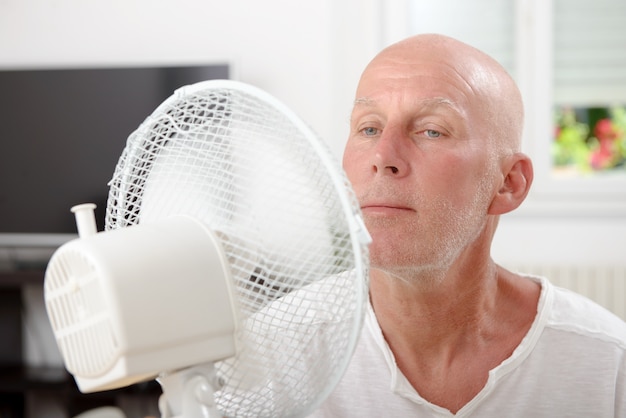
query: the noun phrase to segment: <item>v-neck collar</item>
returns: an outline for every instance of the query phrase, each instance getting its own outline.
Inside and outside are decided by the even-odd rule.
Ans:
[[[550,283],[544,278],[532,276],[523,276],[526,278],[538,282],[541,286],[541,291],[537,307],[537,314],[529,330],[518,346],[509,357],[490,371],[486,384],[476,396],[455,414],[452,413],[447,409],[431,403],[420,396],[397,366],[396,360],[383,335],[370,302],[368,307],[365,320],[365,325],[374,338],[385,359],[390,375],[390,389],[395,393],[413,402],[428,406],[437,417],[466,417],[490,394],[498,381],[517,367],[530,355],[545,327],[553,304],[554,290]]]

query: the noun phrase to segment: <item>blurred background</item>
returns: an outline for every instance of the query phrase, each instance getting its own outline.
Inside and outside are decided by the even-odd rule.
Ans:
[[[508,268],[533,272],[585,294],[626,319],[626,2],[619,0],[326,0],[304,1],[256,0],[0,0],[0,127],[0,218],[0,334],[7,336],[0,352],[0,363],[29,370],[13,374],[0,367],[0,416],[68,416],[80,411],[59,401],[59,393],[72,394],[59,370],[62,365],[43,307],[42,283],[46,260],[57,245],[74,236],[70,208],[80,196],[71,194],[82,188],[87,198],[105,203],[107,183],[127,137],[164,97],[180,85],[206,78],[230,78],[258,86],[284,102],[317,132],[337,158],[341,158],[355,86],[365,64],[383,47],[414,33],[437,32],[454,36],[491,54],[507,68],[519,84],[526,106],[524,149],[534,160],[536,175],[532,194],[519,210],[503,217],[494,244],[493,257]],[[74,406],[84,401],[85,407],[132,399],[123,405],[140,417],[153,413],[154,387],[136,387],[105,399],[72,397]],[[53,228],[47,217],[60,205],[61,219]]]

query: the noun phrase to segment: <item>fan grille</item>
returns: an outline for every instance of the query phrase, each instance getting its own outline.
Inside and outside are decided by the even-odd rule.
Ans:
[[[55,255],[57,262],[51,263],[46,273],[45,287],[46,303],[51,325],[55,333],[60,350],[64,355],[70,372],[86,377],[97,376],[102,370],[112,366],[117,356],[119,348],[110,316],[106,304],[106,294],[103,290],[95,267],[89,259],[81,252],[69,250]],[[81,350],[75,349],[82,346]]]
[[[183,88],[160,106],[129,138],[112,179],[107,210],[106,228],[113,229],[176,214],[186,214],[204,221],[218,236],[227,255],[234,281],[242,324],[237,333],[238,352],[235,357],[216,364],[222,387],[216,394],[219,409],[226,416],[295,416],[307,413],[338,381],[353,350],[360,326],[367,293],[366,272],[367,246],[355,237],[353,226],[359,214],[358,204],[339,165],[305,125],[282,105],[263,92],[238,83],[211,81]]]

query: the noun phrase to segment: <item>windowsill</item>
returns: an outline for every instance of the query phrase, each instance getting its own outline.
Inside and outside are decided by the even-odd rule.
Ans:
[[[611,179],[619,181],[626,181],[626,169],[620,169],[602,170],[586,172],[581,171],[575,167],[562,166],[553,168],[552,173],[552,177],[557,180],[566,180],[571,179],[588,181],[608,179]]]
[[[626,218],[626,171],[621,169],[583,173],[576,170],[565,168],[559,168],[552,170],[541,170],[541,165],[539,164],[529,196],[520,208],[514,212],[514,216],[531,217],[543,216],[548,217],[563,217],[561,216]]]

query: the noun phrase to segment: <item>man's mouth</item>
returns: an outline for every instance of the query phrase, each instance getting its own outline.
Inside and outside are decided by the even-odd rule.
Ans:
[[[398,204],[382,203],[369,203],[361,206],[362,213],[376,215],[374,214],[385,215],[396,215],[408,212],[414,212],[414,210],[407,206]]]

